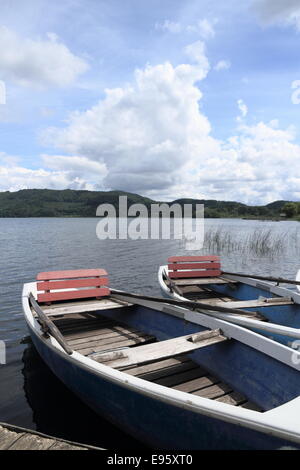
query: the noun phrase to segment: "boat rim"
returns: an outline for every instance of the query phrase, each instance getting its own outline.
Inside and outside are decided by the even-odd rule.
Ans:
[[[104,379],[143,395],[176,407],[181,408],[216,419],[237,425],[242,425],[250,429],[277,437],[282,439],[300,443],[300,424],[295,418],[297,409],[300,414],[300,396],[293,399],[273,409],[263,412],[243,408],[193,395],[138,378],[95,361],[75,351],[70,356],[66,353],[53,336],[43,337],[41,326],[33,316],[29,302],[30,291],[36,298],[36,282],[24,283],[22,295],[22,302],[25,319],[31,333],[35,335],[47,347],[67,361]],[[210,317],[209,321],[249,336],[256,337],[271,345],[279,351],[291,352],[290,348],[262,336],[237,325],[231,325],[227,322]],[[200,321],[204,315],[188,311],[197,316]],[[235,339],[241,342],[239,338]]]

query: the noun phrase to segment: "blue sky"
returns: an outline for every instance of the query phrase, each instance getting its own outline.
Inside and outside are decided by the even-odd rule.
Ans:
[[[243,3],[233,0],[227,2],[196,0],[152,0],[148,2],[140,0],[71,0],[47,2],[43,0],[1,0],[0,47],[0,80],[6,87],[5,101],[0,99],[0,191],[26,188],[123,189],[161,199],[192,197],[233,200],[262,205],[277,199],[300,200],[300,137],[298,128],[300,107],[297,91],[300,86],[299,56],[300,52],[300,2],[296,0],[248,0]]]

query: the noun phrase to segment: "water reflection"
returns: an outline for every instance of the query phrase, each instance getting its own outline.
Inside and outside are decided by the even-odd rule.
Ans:
[[[32,418],[35,428],[40,432],[65,439],[97,446],[109,449],[110,448],[128,449],[129,448],[143,448],[141,444],[119,430],[96,414],[80,400],[59,380],[56,377],[42,360],[31,342],[28,345],[24,351],[22,359],[23,363],[22,373],[24,377],[24,390],[27,401],[33,413]]]

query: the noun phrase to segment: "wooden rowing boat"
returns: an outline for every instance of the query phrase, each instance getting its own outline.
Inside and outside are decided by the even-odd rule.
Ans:
[[[300,292],[283,287],[273,282],[268,282],[262,277],[254,278],[239,274],[224,274],[221,270],[220,258],[216,256],[175,256],[168,259],[168,265],[160,266],[158,273],[158,279],[161,290],[164,296],[181,301],[185,301],[197,303],[197,310],[201,311],[201,304],[211,305],[211,312],[206,310],[206,313],[255,330],[277,341],[290,346],[300,339]],[[229,313],[213,311],[218,307],[225,307]],[[232,315],[231,309],[236,311]]]
[[[111,293],[108,287],[108,279],[105,270],[71,271],[40,273],[37,281],[24,284],[22,297],[24,314],[33,342],[42,358],[59,379],[96,412],[153,448],[176,449],[275,449],[289,446],[300,449],[300,422],[297,417],[300,411],[300,354],[283,345],[237,325],[206,315],[161,302],[157,302],[140,298],[134,299],[122,291]]]

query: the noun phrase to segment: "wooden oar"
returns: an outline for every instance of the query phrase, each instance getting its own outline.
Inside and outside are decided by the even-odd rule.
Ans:
[[[258,312],[239,309],[229,308],[207,304],[200,302],[185,301],[181,301],[173,299],[169,299],[151,296],[149,296],[111,289],[111,293],[119,295],[125,295],[133,299],[138,299],[143,300],[163,303],[175,305],[180,307],[184,307],[190,310],[207,310],[214,311],[242,316],[242,315],[249,316],[258,316],[263,319],[265,318]],[[114,298],[113,296],[110,297]]]
[[[228,275],[235,275],[235,276],[251,278],[260,280],[264,280],[274,282],[278,283],[276,284],[283,283],[292,284],[296,285],[300,285],[300,280],[290,280],[282,278],[259,276],[261,275],[244,274],[231,272],[221,271],[221,274]]]

